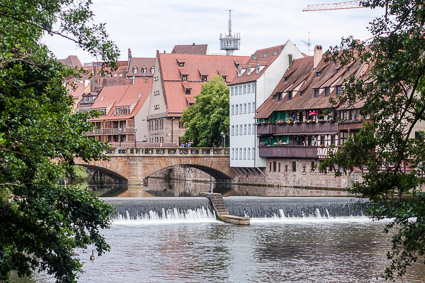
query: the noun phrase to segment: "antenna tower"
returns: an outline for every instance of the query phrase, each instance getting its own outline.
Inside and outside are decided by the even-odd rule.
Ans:
[[[231,14],[232,10],[229,9],[228,32],[228,34],[220,34],[220,49],[222,50],[226,50],[226,55],[233,55],[233,51],[235,50],[239,50],[240,48],[240,34],[232,34],[232,25]]]

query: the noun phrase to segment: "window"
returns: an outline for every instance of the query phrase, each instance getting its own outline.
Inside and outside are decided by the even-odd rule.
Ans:
[[[179,67],[184,67],[184,64],[186,63],[182,62],[178,62]]]
[[[141,92],[138,96],[138,99],[140,99],[142,95],[142,94]]]
[[[235,111],[235,115],[238,115],[238,104],[236,104]]]
[[[292,100],[292,92],[288,92],[288,100]]]
[[[247,160],[250,160],[251,158],[251,150],[249,147],[247,150]]]
[[[316,76],[319,77],[321,74],[321,72],[316,72]]]
[[[138,69],[135,65],[133,68],[133,73],[136,74],[138,73]]]
[[[247,127],[248,133],[246,134],[251,135],[251,125],[248,124]]]
[[[265,52],[262,57],[265,58],[268,56],[268,52]]]
[[[235,128],[235,136],[238,136],[238,125],[236,125]]]
[[[296,172],[296,161],[293,161],[292,164],[292,171],[295,172]]]
[[[231,134],[233,137],[234,133],[234,128],[236,127],[232,126],[231,130]]]
[[[252,124],[252,134],[254,134],[255,136],[256,130],[256,125],[254,124]]]
[[[330,95],[330,88],[329,87],[325,87],[325,95],[326,97]]]
[[[286,163],[285,168],[285,172],[288,172],[288,165]]]
[[[244,128],[244,135],[248,134],[247,133],[247,126],[245,123]]]
[[[182,79],[183,81],[187,81],[187,75],[182,75]]]
[[[234,87],[229,87],[229,91],[231,96],[235,95],[234,94]]]
[[[142,67],[142,74],[146,74],[147,70],[147,68],[146,67]]]
[[[239,130],[239,135],[242,135],[242,125],[240,125]]]
[[[315,98],[319,97],[319,90],[320,89],[316,88],[314,90],[314,96]]]
[[[340,134],[339,145],[343,145],[347,139],[348,137],[348,132],[346,131],[341,131]]]
[[[243,94],[246,94],[246,90],[247,86],[245,85],[243,85]]]
[[[231,157],[232,160],[234,160],[234,148],[232,148]]]
[[[158,76],[155,76],[154,79],[154,81],[158,81],[159,80]]]
[[[335,145],[335,135],[331,135],[331,145]]]
[[[123,74],[121,73],[120,72],[119,77],[123,77]]]
[[[231,115],[234,115],[234,105],[232,105],[231,108]]]
[[[257,54],[254,54],[252,58],[254,60],[258,59],[257,58]]]
[[[243,151],[243,160],[246,160],[246,148],[244,148]]]
[[[244,112],[242,113],[246,114],[247,112],[247,105],[248,104],[244,103]]]
[[[185,88],[185,93],[186,95],[190,95],[191,93],[191,88]]]
[[[242,148],[239,148],[239,159],[242,160]]]
[[[255,108],[255,104],[253,101],[252,106],[252,111],[254,114],[256,109]]]
[[[159,104],[155,105],[154,106],[154,110],[158,110],[160,108],[159,105]]]
[[[158,91],[154,91],[154,96],[156,96],[160,94],[161,93],[157,90]]]
[[[337,86],[336,87],[336,94],[338,97],[341,93],[341,86],[339,85]]]
[[[254,161],[255,157],[255,148],[252,148],[252,158]]]
[[[278,172],[282,171],[281,170],[281,163],[279,161],[278,166]]]
[[[207,75],[202,75],[201,78],[202,81],[207,81]]]
[[[242,104],[240,104],[239,107],[239,114],[242,114],[243,108],[242,109]]]
[[[251,112],[251,103],[248,103],[247,109],[247,113],[250,114]]]
[[[273,56],[276,56],[278,54],[278,50],[276,50],[273,52]]]
[[[251,84],[248,84],[248,93],[251,93]]]
[[[238,160],[238,148],[236,148],[235,151],[235,160]]]
[[[224,81],[225,82],[226,82],[227,76],[226,75],[222,75],[222,77]]]
[[[150,70],[151,74],[154,74],[155,70],[154,66],[153,68],[152,66]]]
[[[320,137],[320,145],[324,146],[325,144],[325,137],[326,136],[322,135]]]
[[[115,78],[119,76],[115,73],[114,76]]]

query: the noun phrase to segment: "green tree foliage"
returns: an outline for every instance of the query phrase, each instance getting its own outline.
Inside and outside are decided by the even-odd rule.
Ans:
[[[184,110],[181,120],[184,124],[186,131],[183,137],[183,142],[191,141],[193,145],[202,147],[221,146],[223,142],[221,134],[223,132],[227,137],[229,132],[229,89],[221,76],[213,76],[210,82],[203,84],[201,94],[195,97],[195,104]],[[226,139],[226,143],[228,144],[228,139]]]
[[[373,36],[368,41],[360,42],[349,38],[343,39],[341,46],[333,48],[329,54],[337,54],[335,58],[345,64],[358,57],[370,67],[367,78],[353,77],[346,82],[344,92],[340,99],[344,103],[352,104],[365,102],[360,113],[371,116],[372,123],[365,124],[364,128],[320,166],[324,169],[335,164],[342,167],[346,173],[361,169],[363,173],[363,181],[354,183],[353,191],[371,199],[375,204],[371,211],[374,218],[379,219],[387,218],[392,219],[385,232],[392,232],[392,249],[387,255],[391,262],[383,275],[389,280],[406,273],[407,267],[418,260],[424,262],[425,246],[425,193],[419,188],[425,184],[424,174],[425,148],[423,132],[415,130],[425,121],[425,7],[422,0],[363,1],[363,5],[373,8],[382,7],[385,14],[371,22],[369,29]]]
[[[43,34],[54,34],[65,37],[94,55],[98,53],[104,61],[114,62],[118,54],[117,49],[107,38],[103,25],[89,25],[93,15],[89,9],[90,1],[50,0],[27,1],[21,0],[0,0],[0,195],[0,281],[7,281],[11,270],[16,270],[20,276],[29,275],[36,269],[44,270],[56,277],[58,282],[74,282],[82,266],[72,251],[76,248],[85,248],[89,245],[95,245],[99,255],[110,249],[100,233],[100,229],[109,227],[109,218],[112,208],[91,194],[72,185],[62,186],[64,178],[73,180],[76,175],[72,165],[75,156],[88,160],[100,158],[107,145],[99,143],[83,134],[92,128],[87,121],[91,114],[71,114],[72,99],[66,89],[64,82],[79,75],[79,71],[67,68],[58,62],[41,41]]]

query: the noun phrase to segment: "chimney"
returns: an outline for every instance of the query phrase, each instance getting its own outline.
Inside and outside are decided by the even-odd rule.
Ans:
[[[195,46],[195,43],[193,43],[193,46]]]
[[[314,69],[316,69],[316,68],[320,62],[322,58],[322,46],[320,45],[316,45],[314,49]]]
[[[129,61],[132,57],[131,49],[129,47],[128,49],[128,59]]]

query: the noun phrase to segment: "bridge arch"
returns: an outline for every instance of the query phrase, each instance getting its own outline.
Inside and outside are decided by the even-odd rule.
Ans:
[[[118,173],[114,171],[101,166],[92,165],[88,164],[74,164],[76,165],[84,167],[88,169],[92,169],[100,172],[111,177],[112,178],[122,184],[128,183],[128,179],[124,176],[123,176]]]

